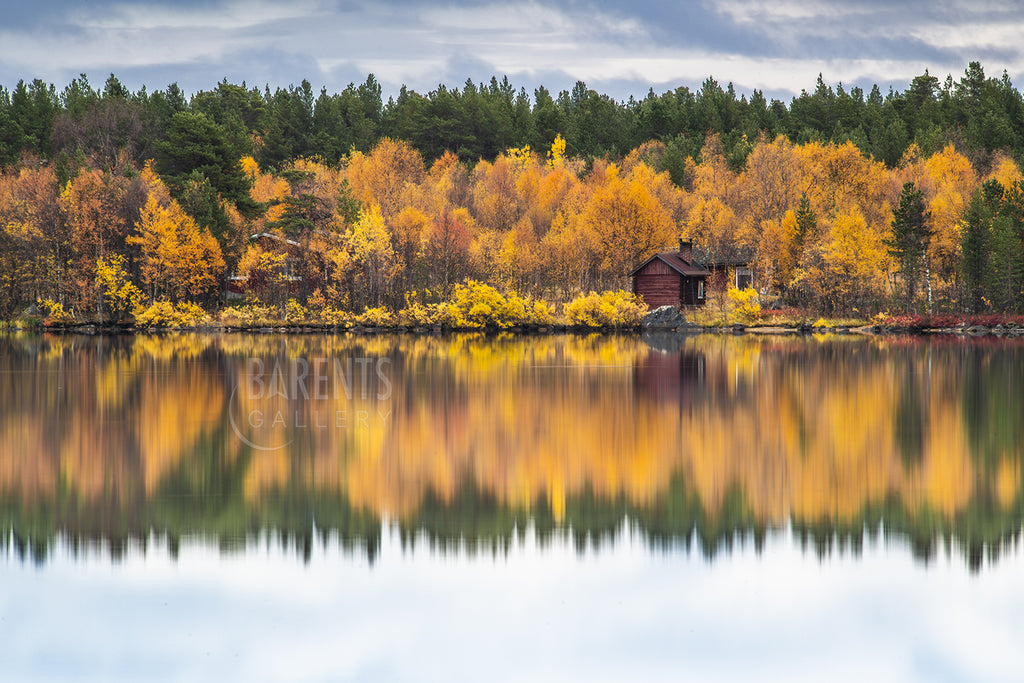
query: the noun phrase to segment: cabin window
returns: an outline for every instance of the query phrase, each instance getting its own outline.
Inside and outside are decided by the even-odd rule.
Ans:
[[[749,267],[739,267],[735,269],[735,287],[742,290],[752,286],[752,273]]]
[[[697,299],[700,300],[704,299],[704,280],[699,280],[697,284]]]
[[[289,256],[285,258],[280,270],[280,273],[283,279],[287,281],[297,281],[301,279],[297,274],[299,259],[297,258]]]

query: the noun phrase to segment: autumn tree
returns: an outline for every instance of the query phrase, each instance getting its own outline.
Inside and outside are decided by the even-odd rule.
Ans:
[[[125,202],[129,182],[125,178],[102,173],[98,170],[83,169],[63,190],[61,196],[61,205],[66,214],[74,256],[70,274],[78,303],[84,304],[91,299],[98,321],[103,321],[103,296],[96,284],[96,264],[119,250],[128,231],[129,222]]]
[[[779,221],[794,203],[799,192],[800,170],[794,146],[787,138],[780,136],[771,142],[760,138],[746,160],[745,168],[739,179],[741,210],[750,216],[752,224],[758,225],[767,220]]]
[[[801,265],[794,278],[794,286],[803,291],[826,312],[850,313],[855,308],[859,313],[872,306],[883,294],[886,272],[885,261],[884,236],[870,227],[863,213],[855,206],[849,210],[837,214],[820,239],[806,249]]]
[[[390,283],[397,273],[398,261],[379,206],[372,204],[364,210],[348,236],[349,249],[354,267],[358,273],[359,288],[363,293],[363,304],[371,306],[378,306],[382,304]]]
[[[3,270],[5,307],[10,313],[17,306],[42,298],[48,298],[63,304],[69,289],[68,264],[72,252],[67,222],[59,200],[59,187],[53,167],[48,164],[0,174],[0,235]]]
[[[126,242],[140,247],[142,280],[149,289],[151,298],[168,297],[173,301],[201,299],[216,288],[225,266],[218,242],[204,229],[200,229],[196,222],[172,199],[162,206],[156,193],[152,193],[136,226],[137,234],[128,237]]]
[[[928,256],[931,273],[936,285],[940,300],[953,300],[957,298],[958,271],[961,263],[961,220],[972,193],[978,185],[978,176],[968,160],[950,144],[924,161],[922,171],[909,178],[923,192],[931,234],[928,246]]]
[[[367,154],[353,151],[344,162],[346,177],[351,187],[353,195],[365,206],[376,203],[383,218],[389,220],[401,210],[401,195],[406,184],[421,182],[425,173],[422,155],[406,143],[385,137]]]
[[[588,235],[593,241],[599,265],[611,282],[621,287],[630,270],[644,259],[672,242],[676,235],[676,226],[663,208],[653,199],[645,186],[637,181],[622,181],[615,166],[611,164],[606,171],[606,180],[587,204],[583,212],[582,221]]]
[[[429,267],[430,279],[440,291],[442,298],[447,299],[454,283],[459,281],[468,274],[471,237],[467,228],[469,217],[465,209],[453,211],[446,209],[440,216],[430,223],[426,236],[424,248],[424,256]]]

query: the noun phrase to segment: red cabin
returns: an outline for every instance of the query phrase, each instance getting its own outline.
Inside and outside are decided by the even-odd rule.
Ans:
[[[668,304],[677,308],[703,306],[705,302],[705,294],[706,280],[711,273],[702,266],[693,262],[692,241],[680,239],[679,252],[668,252],[655,254],[635,268],[630,274],[633,284],[633,293],[643,297],[651,310]]]

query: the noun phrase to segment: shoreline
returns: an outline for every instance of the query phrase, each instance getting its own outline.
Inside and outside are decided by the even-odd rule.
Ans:
[[[334,325],[310,323],[267,325],[227,325],[217,324],[171,327],[137,327],[133,325],[100,325],[93,323],[82,323],[47,325],[21,325],[10,323],[0,329],[6,331],[95,336],[183,333],[235,334],[239,333],[303,335],[308,334],[351,334],[368,336],[394,334],[415,336],[478,333],[487,335],[508,334],[524,336],[544,336],[558,334],[666,334],[682,336],[706,334],[777,336],[811,336],[817,334],[855,335],[871,337],[915,336],[938,336],[968,338],[990,337],[1005,338],[1024,338],[1024,327],[1005,326],[959,325],[955,327],[921,328],[877,325],[851,326],[769,325],[748,325],[740,323],[724,326],[704,326],[692,323],[675,326],[637,325],[616,327],[612,326],[550,325],[522,325],[505,328],[493,327],[406,326],[402,325],[376,327],[357,325]]]

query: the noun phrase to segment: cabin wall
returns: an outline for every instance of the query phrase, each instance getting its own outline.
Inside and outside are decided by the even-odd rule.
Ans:
[[[651,310],[666,305],[679,307],[681,303],[681,277],[673,271],[669,274],[651,274],[646,270],[634,277],[634,293],[643,297]]]
[[[682,284],[681,299],[682,305],[698,307],[704,305],[706,301],[706,292],[701,287],[701,278],[684,278]]]
[[[679,278],[680,276],[678,272],[667,264],[660,260],[656,259],[649,262],[638,275],[643,276],[659,275],[668,276],[675,278]]]

